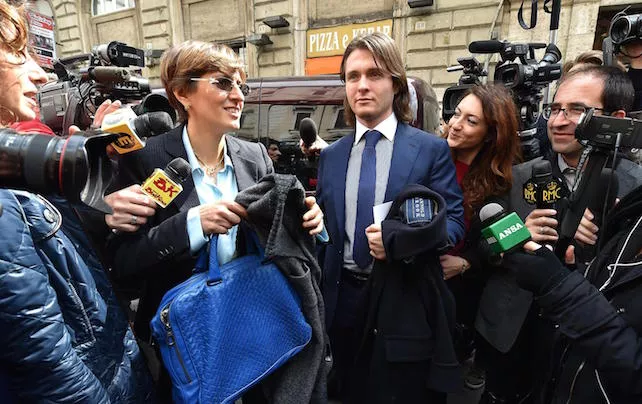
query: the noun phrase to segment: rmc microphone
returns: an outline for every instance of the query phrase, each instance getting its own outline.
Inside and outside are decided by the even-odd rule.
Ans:
[[[306,148],[310,148],[315,141],[318,135],[318,129],[316,124],[311,118],[307,118],[302,119],[299,125],[299,130],[300,136]]]
[[[531,239],[530,233],[518,215],[514,212],[508,213],[499,203],[489,203],[480,210],[479,216],[482,223],[482,229],[481,234],[489,246],[493,255],[515,250]]]
[[[532,170],[532,177],[524,184],[523,193],[523,197],[526,202],[532,205],[536,205],[536,209],[556,209],[556,203],[563,198],[567,196],[568,192],[565,183],[558,178],[555,178],[552,173],[551,163],[547,160],[541,160],[534,163]]]
[[[144,139],[148,137],[166,132],[174,127],[171,117],[165,112],[152,112],[137,116],[131,107],[126,107],[105,115],[100,129],[105,132],[120,134],[117,140],[112,144],[119,154],[123,154],[143,148],[145,146]]]
[[[179,157],[168,163],[164,170],[159,168],[155,169],[153,173],[144,181],[141,187],[143,192],[152,199],[160,206],[164,208],[176,198],[183,189],[181,183],[185,181],[191,174],[191,168],[188,162]]]

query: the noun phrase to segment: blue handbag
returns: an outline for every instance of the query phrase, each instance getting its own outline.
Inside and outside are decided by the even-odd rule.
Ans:
[[[151,323],[152,334],[159,346],[162,358],[173,384],[173,399],[175,403],[232,403],[244,393],[303,349],[311,339],[311,328],[305,320],[298,296],[274,262],[266,261],[256,233],[246,232],[248,254],[219,267],[217,256],[217,237],[213,236],[209,244],[209,249],[201,252],[193,276],[166,293]]]

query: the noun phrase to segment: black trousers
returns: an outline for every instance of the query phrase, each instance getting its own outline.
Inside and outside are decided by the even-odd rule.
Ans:
[[[335,315],[332,326],[328,332],[333,356],[333,367],[328,377],[328,394],[330,399],[346,401],[349,390],[348,387],[350,372],[354,365],[359,342],[359,333],[358,324],[362,323],[361,318],[364,316],[367,278],[354,275],[344,269],[342,274]]]
[[[334,366],[328,378],[328,394],[330,399],[341,400],[343,404],[359,404],[366,403],[373,404],[395,402],[381,397],[372,397],[368,388],[368,375],[360,375],[365,376],[366,382],[354,372],[368,371],[364,369],[359,370],[355,368],[356,355],[359,347],[366,307],[367,290],[366,286],[367,280],[344,270],[338,296],[334,319],[329,334],[333,354]],[[447,404],[447,394],[426,389],[419,404]],[[399,400],[405,404],[416,404],[410,401]]]

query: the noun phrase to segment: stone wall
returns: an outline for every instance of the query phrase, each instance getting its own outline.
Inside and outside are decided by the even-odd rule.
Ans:
[[[411,9],[404,0],[138,0],[135,10],[122,13],[122,23],[107,21],[109,16],[91,17],[90,0],[52,0],[55,15],[60,56],[68,56],[87,51],[100,40],[110,35],[119,39],[128,35],[127,43],[145,49],[165,49],[172,44],[191,38],[209,41],[240,41],[252,34],[267,34],[274,44],[261,46],[246,44],[250,76],[302,75],[304,71],[306,34],[307,29],[393,18],[393,37],[397,40],[409,73],[422,78],[431,83],[440,97],[446,87],[457,82],[460,72],[447,73],[446,67],[457,64],[457,57],[468,56],[467,45],[472,41],[492,38],[509,39],[514,42],[548,42],[550,16],[539,9],[537,28],[527,31],[522,29],[517,22],[517,12],[521,2],[504,1],[500,9],[498,0],[435,0],[434,6]],[[593,0],[563,0],[559,32],[557,42],[565,59],[570,59],[592,46],[600,2]],[[266,16],[284,16],[290,25],[284,28],[272,29],[261,22]],[[607,5],[622,5],[623,0],[601,0]],[[152,67],[148,74],[157,77],[157,67]],[[525,10],[525,20],[529,19],[530,10]],[[486,57],[480,55],[479,60],[484,61]]]

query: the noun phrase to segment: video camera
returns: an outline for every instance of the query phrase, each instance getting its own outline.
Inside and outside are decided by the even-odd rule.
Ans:
[[[445,90],[442,103],[442,116],[445,122],[448,122],[455,112],[455,108],[466,92],[470,88],[481,83],[480,78],[488,75],[479,61],[474,57],[462,57],[457,59],[460,66],[452,66],[447,68],[447,72],[451,72],[463,70],[462,74],[459,79],[458,84],[450,87]]]
[[[82,202],[89,206],[105,213],[113,212],[103,199],[106,191],[112,180],[113,174],[112,164],[106,153],[106,146],[117,138],[118,134],[100,133],[87,133],[81,132],[65,138],[38,134],[25,134],[6,129],[0,131],[0,187],[26,190],[44,195],[53,194],[61,195],[71,202]]]
[[[558,257],[563,257],[566,248],[572,240],[587,206],[595,216],[593,221],[600,228],[603,235],[610,223],[602,222],[609,210],[614,206],[618,188],[617,167],[618,150],[625,148],[642,148],[642,121],[630,118],[620,118],[603,115],[595,115],[592,107],[580,116],[575,132],[576,139],[586,147],[585,151],[578,165],[581,174],[576,181],[575,187],[569,198],[568,209],[562,220],[558,231],[559,237],[555,250]],[[597,241],[600,245],[605,241],[601,238]]]
[[[562,69],[560,62],[562,52],[553,44],[548,45],[541,43],[515,44],[506,41],[487,40],[470,42],[469,52],[479,54],[488,54],[499,53],[501,60],[495,69],[494,78],[494,83],[503,85],[511,90],[519,114],[520,136],[524,159],[529,160],[539,155],[539,148],[535,135],[537,130],[536,125],[540,113],[539,106],[542,99],[542,90],[551,82],[561,77]],[[468,88],[478,82],[479,77],[486,74],[478,63],[473,67],[472,62],[464,61],[472,66],[467,70],[464,66],[464,73],[458,85],[446,89],[443,101],[444,121],[450,119],[454,110]],[[545,48],[545,54],[539,62],[535,58],[535,50]],[[476,81],[465,85],[461,83],[462,78],[466,80],[476,79]],[[521,63],[516,63],[514,59],[519,59]],[[480,72],[476,76],[470,73]],[[470,59],[477,61],[473,58],[463,58]]]
[[[591,146],[608,150],[612,150],[615,148],[642,148],[642,120],[627,118],[620,118],[604,115],[594,115],[594,109],[591,108],[581,115],[578,121],[575,134],[577,140],[585,146]]]
[[[609,30],[609,37],[613,46],[613,50],[616,54],[621,51],[621,46],[633,40],[642,40],[642,14],[626,15],[625,11],[618,13],[611,22]]]
[[[83,129],[90,126],[97,107],[106,99],[119,100],[124,104],[140,102],[138,113],[153,111],[166,111],[175,119],[175,112],[164,99],[159,101],[162,96],[151,93],[148,80],[142,77],[141,70],[145,65],[143,50],[132,47],[120,42],[113,41],[108,44],[99,45],[93,48],[91,53],[58,60],[54,64],[54,70],[59,79],[57,82],[47,83],[41,89],[38,95],[42,121],[56,133],[66,136],[71,125],[76,125]],[[71,69],[81,63],[89,66]]]

